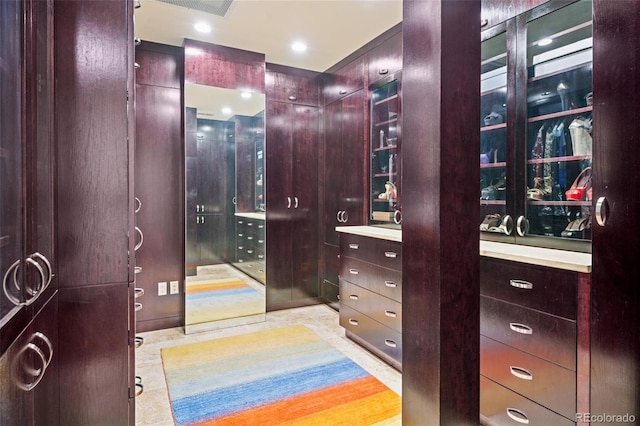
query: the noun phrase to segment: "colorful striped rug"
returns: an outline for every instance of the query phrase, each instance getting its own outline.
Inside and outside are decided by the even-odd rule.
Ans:
[[[188,281],[185,290],[185,302],[186,306],[185,313],[185,324],[190,325],[231,318],[261,314],[265,313],[265,296],[239,278],[225,278],[223,279],[213,279],[198,281]]]
[[[161,352],[174,420],[177,425],[396,425],[401,424],[401,397],[305,326],[297,325],[207,341],[165,348]]]

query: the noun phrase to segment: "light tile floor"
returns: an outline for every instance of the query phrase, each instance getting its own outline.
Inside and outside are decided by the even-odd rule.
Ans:
[[[317,305],[308,307],[277,311],[267,313],[265,322],[238,326],[200,333],[186,335],[181,327],[137,334],[144,337],[144,343],[136,352],[136,375],[142,377],[144,392],[136,398],[136,425],[155,426],[172,426],[173,422],[164,376],[160,352],[160,348],[262,330],[298,324],[306,325],[324,339],[397,393],[401,395],[401,373],[345,337],[344,329],[338,324],[338,313],[326,305]]]

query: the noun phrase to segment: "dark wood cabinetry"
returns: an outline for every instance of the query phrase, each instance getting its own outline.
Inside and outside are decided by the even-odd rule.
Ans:
[[[237,214],[235,225],[236,235],[235,234],[236,246],[236,259],[234,265],[263,284],[266,284],[266,246],[265,219],[252,217],[250,213],[246,215]]]
[[[576,422],[576,413],[589,412],[588,406],[579,395],[578,389],[589,385],[583,378],[589,367],[584,361],[584,352],[588,353],[588,323],[584,323],[589,309],[581,300],[582,295],[589,292],[589,275],[581,273],[500,260],[482,258],[481,263],[481,275],[480,326],[481,420],[483,424],[509,424],[506,418],[516,421],[532,421],[559,416],[553,424]]]
[[[351,94],[365,87],[365,60],[363,55],[351,60],[345,64],[340,64],[337,70],[323,74],[324,85],[323,89],[324,103],[329,104],[335,101]]]
[[[397,32],[377,46],[367,52],[366,57],[368,76],[367,85],[375,84],[377,81],[402,69],[402,33],[400,27],[392,29]]]
[[[340,233],[340,271],[339,275],[340,301],[340,324],[346,329],[346,335],[401,371],[402,361],[402,279],[401,266],[402,262],[401,243],[376,238]]]
[[[267,264],[267,310],[276,309],[289,306],[293,303],[313,303],[319,296],[318,271],[318,239],[317,235],[318,211],[318,160],[320,115],[318,107],[272,101],[267,100],[266,115],[266,190],[267,204],[266,208]]]

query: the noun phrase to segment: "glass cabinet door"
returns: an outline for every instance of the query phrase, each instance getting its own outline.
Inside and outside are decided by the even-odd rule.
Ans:
[[[581,240],[591,240],[591,169],[592,147],[592,1],[579,1],[568,6],[529,22],[527,26],[527,123],[525,156],[526,160],[526,189],[525,216],[529,226],[517,226],[519,236],[529,235]]]
[[[507,35],[505,31],[490,38],[483,40],[481,46],[481,78],[480,85],[481,105],[480,128],[480,169],[479,192],[481,217],[480,218],[480,230],[484,239],[491,239],[491,236],[498,236],[503,239],[512,234],[513,224],[511,217],[507,212],[507,192],[508,185],[507,176],[507,94],[508,90],[507,65]]]
[[[391,80],[385,79],[380,87],[373,89],[371,97],[371,146],[370,219],[372,223],[393,223],[400,224],[400,192],[401,188],[400,175],[401,160],[400,153],[400,112],[399,81],[395,75]]]

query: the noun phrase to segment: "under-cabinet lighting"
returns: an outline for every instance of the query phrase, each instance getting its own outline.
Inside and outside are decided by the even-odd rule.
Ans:
[[[194,25],[195,30],[201,33],[207,33],[211,32],[212,29],[211,26],[206,23],[202,22],[199,22]]]
[[[537,44],[540,46],[546,46],[552,43],[553,40],[550,38],[544,38],[537,42]]]

